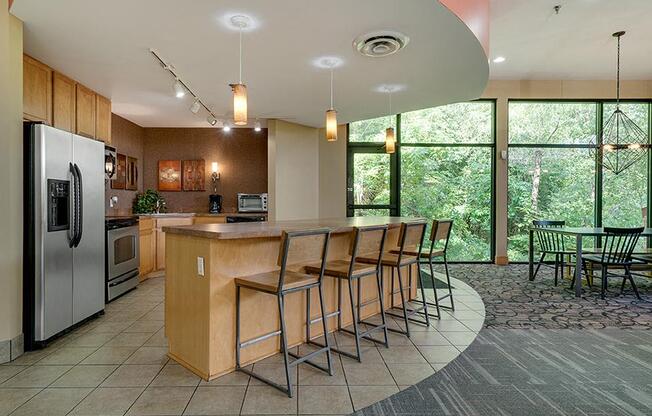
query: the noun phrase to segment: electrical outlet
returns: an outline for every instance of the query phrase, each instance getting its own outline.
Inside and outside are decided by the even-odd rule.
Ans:
[[[197,271],[198,275],[202,277],[205,276],[205,267],[204,258],[202,257],[197,257]]]

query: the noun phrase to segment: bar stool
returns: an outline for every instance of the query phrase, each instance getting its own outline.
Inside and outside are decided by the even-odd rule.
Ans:
[[[381,253],[383,253],[387,230],[386,224],[381,226],[354,227],[350,254],[352,259],[328,261],[324,269],[324,274],[337,279],[338,291],[338,310],[326,316],[328,317],[338,315],[338,331],[346,332],[355,336],[356,353],[355,354],[332,347],[331,350],[345,356],[361,361],[361,354],[360,339],[364,338],[389,348],[386,319],[383,298],[381,276]],[[347,281],[351,308],[353,331],[342,327],[342,282]],[[362,303],[361,298],[361,279],[371,276],[376,276],[376,281],[378,297]],[[380,302],[381,318],[381,324],[375,324],[361,320],[361,307],[377,302]],[[362,246],[365,251],[369,250],[378,254],[373,264],[358,262],[357,257]],[[372,337],[371,333],[382,329],[384,336],[384,341]],[[305,268],[307,272],[316,274],[320,272],[320,267],[312,265]],[[357,282],[357,304],[354,300],[353,282]],[[367,331],[360,332],[359,324],[364,324],[370,327]],[[318,318],[310,322],[317,322],[322,318]]]
[[[323,319],[325,312],[324,300],[322,288],[322,281],[330,236],[330,229],[314,229],[301,231],[283,232],[282,235],[278,261],[281,270],[236,278],[236,369],[286,393],[290,399],[293,395],[292,382],[290,368],[305,362],[333,376],[333,371],[326,319]],[[314,287],[318,288],[320,301],[325,344],[319,344],[309,339],[307,341],[320,348],[311,353],[301,356],[288,351],[284,298],[288,294],[304,290],[310,300],[310,290]],[[241,288],[270,294],[277,296],[280,325],[280,329],[243,342],[240,341],[240,296]],[[245,348],[275,336],[281,336],[281,351],[284,355],[284,359],[287,387],[280,385],[241,366],[240,356],[241,348]],[[323,235],[323,247],[321,251],[321,267],[318,275],[305,274],[286,270],[291,241],[297,239],[312,238]],[[324,352],[327,356],[327,368],[310,361],[312,358]],[[306,324],[310,326],[310,314],[306,318]],[[292,362],[288,361],[290,356],[296,359]]]
[[[405,330],[390,328],[388,330],[410,336],[409,321],[424,325],[429,326],[430,322],[428,311],[428,305],[426,298],[419,266],[419,257],[414,255],[409,255],[408,251],[415,252],[419,252],[423,244],[426,228],[426,223],[422,221],[416,222],[403,222],[400,229],[398,243],[399,249],[394,252],[386,252],[382,254],[381,262],[382,266],[390,267],[392,271],[391,274],[391,309],[397,309],[394,305],[394,295],[400,292],[402,315],[387,311],[386,314],[403,319],[405,323]],[[409,298],[406,301],[405,292],[407,290],[409,294],[412,286],[408,275],[408,285],[404,288],[402,278],[401,267],[410,267],[411,274],[411,266],[417,263],[417,270],[422,300],[414,300],[422,304],[415,308],[408,308]],[[358,261],[366,263],[373,263],[378,261],[375,255],[358,257]],[[425,321],[411,317],[421,312],[424,311]],[[395,292],[395,270],[398,277],[398,282],[399,290]],[[382,267],[381,269],[381,282],[382,280]]]
[[[441,318],[440,309],[446,309],[454,311],[454,303],[447,259],[447,248],[453,224],[453,220],[433,220],[430,236],[430,245],[429,250],[422,250],[421,252],[411,251],[406,251],[405,254],[419,256],[419,268],[423,265],[427,263],[429,267],[432,286],[434,294],[434,302],[426,301],[427,305],[436,307],[436,314],[430,314],[430,316],[439,319]],[[434,275],[433,260],[438,257],[442,257],[444,264],[447,283],[448,294],[438,298],[436,283]],[[450,298],[450,306],[442,305],[439,303],[446,298]],[[390,252],[397,252],[397,250],[393,250]],[[412,281],[410,276],[410,282]]]

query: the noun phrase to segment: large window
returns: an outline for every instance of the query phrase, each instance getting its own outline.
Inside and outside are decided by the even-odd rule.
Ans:
[[[402,114],[394,120],[388,117],[349,124],[349,215],[398,215],[455,220],[449,246],[449,261],[491,261],[493,256],[493,213],[494,101],[476,101],[445,106]],[[384,129],[396,123],[399,145],[395,154],[387,155],[383,149]]]
[[[618,175],[602,169],[594,151],[594,145],[599,139],[602,124],[615,108],[615,104],[596,101],[584,102],[551,102],[509,101],[508,237],[508,254],[511,261],[527,260],[528,229],[534,219],[565,220],[568,226],[640,226],[644,224],[643,215],[648,199],[648,158],[642,158],[635,165]],[[649,103],[627,103],[621,107],[641,128],[649,130]]]

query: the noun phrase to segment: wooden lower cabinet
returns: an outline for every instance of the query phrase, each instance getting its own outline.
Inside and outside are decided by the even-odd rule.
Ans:
[[[154,227],[154,220],[151,218],[141,218],[139,222],[139,239],[140,261],[140,279],[144,280],[148,274],[155,270],[156,258],[156,241]]]
[[[156,270],[161,270],[165,269],[165,234],[162,230],[163,227],[172,226],[192,225],[194,218],[192,217],[180,217],[176,218],[159,218],[155,219],[156,223],[155,232],[156,230]]]
[[[144,216],[140,217],[139,224],[139,228],[140,238],[139,242],[140,256],[140,272],[141,280],[146,279],[148,274],[157,271],[165,269],[165,234],[162,230],[163,227],[169,226],[201,224],[226,223],[226,216],[201,216],[189,217],[155,218]]]

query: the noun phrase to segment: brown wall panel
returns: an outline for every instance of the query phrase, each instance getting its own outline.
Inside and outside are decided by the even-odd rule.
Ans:
[[[226,134],[221,129],[207,128],[145,128],[143,157],[139,161],[143,160],[142,176],[143,180],[143,189],[157,189],[158,160],[186,160],[205,159],[205,192],[162,192],[167,203],[168,212],[194,212],[203,213],[208,211],[208,197],[212,193],[211,168],[212,162],[219,162],[221,178],[218,182],[217,192],[223,196],[223,212],[236,212],[236,196],[237,192],[252,193],[267,192],[267,129],[257,133],[252,129],[235,128]]]
[[[139,173],[143,171],[143,147],[144,143],[145,129],[119,116],[112,114],[112,141],[111,145],[117,149],[117,152],[137,159],[137,164]],[[133,200],[137,192],[142,191],[143,187],[143,182],[142,175],[138,174],[138,190],[123,190],[113,189],[107,184],[105,188],[106,195],[105,199],[106,215],[125,215],[130,214]],[[109,208],[109,197],[116,195],[119,199],[117,206],[113,208]]]

